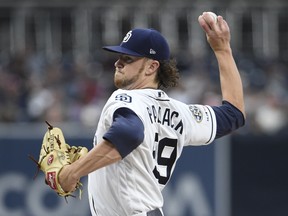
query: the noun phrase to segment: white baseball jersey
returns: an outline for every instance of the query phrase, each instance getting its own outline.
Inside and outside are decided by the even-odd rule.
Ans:
[[[161,192],[172,174],[177,160],[181,154],[184,146],[193,145],[205,145],[210,143],[214,140],[216,132],[216,119],[214,111],[210,106],[196,105],[188,105],[168,97],[166,93],[160,90],[147,89],[129,90],[119,90],[114,92],[109,99],[103,109],[98,125],[94,140],[94,146],[102,140],[104,135],[110,127],[113,121],[113,112],[119,108],[125,107],[134,111],[142,121],[144,126],[144,139],[142,143],[122,160],[113,164],[95,171],[89,174],[89,182],[88,186],[90,207],[93,216],[128,216],[162,207],[163,205],[163,198]]]

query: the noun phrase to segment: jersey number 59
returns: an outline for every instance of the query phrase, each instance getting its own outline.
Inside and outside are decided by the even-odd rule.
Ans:
[[[155,149],[158,149],[153,151],[154,160],[155,159],[157,164],[154,169],[153,172],[155,176],[158,180],[159,184],[166,185],[172,173],[171,172],[177,157],[177,139],[165,138],[163,138],[159,140],[158,135],[158,133],[155,134],[155,138],[156,146],[158,143],[158,148]]]

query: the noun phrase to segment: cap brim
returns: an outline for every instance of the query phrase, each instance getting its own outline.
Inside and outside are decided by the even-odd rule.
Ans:
[[[104,50],[117,53],[129,55],[133,56],[137,56],[141,57],[144,56],[138,53],[123,47],[119,46],[105,46],[101,48],[105,49]]]

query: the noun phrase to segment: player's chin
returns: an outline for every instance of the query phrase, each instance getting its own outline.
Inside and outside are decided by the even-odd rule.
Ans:
[[[116,76],[116,75],[115,73],[114,80],[114,85],[118,88],[123,88],[123,79],[120,79],[120,78]]]
[[[121,80],[123,80],[123,74],[118,72],[115,72],[114,77],[114,82]]]

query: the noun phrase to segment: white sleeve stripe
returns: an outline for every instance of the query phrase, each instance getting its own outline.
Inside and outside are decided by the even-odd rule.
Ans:
[[[211,125],[212,123],[211,128],[211,133],[210,137],[206,143],[207,144],[208,144],[215,138],[216,130],[216,124],[214,114],[213,116],[211,109],[213,109],[209,106],[206,106],[208,109],[211,119]]]

